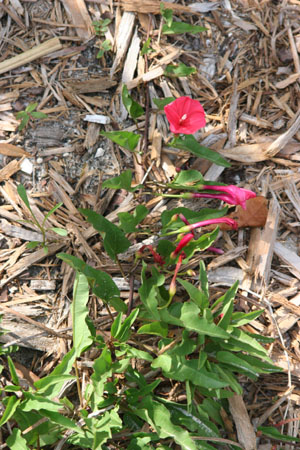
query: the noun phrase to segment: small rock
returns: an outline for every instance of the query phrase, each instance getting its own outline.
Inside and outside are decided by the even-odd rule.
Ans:
[[[33,171],[33,165],[31,161],[27,158],[25,158],[21,164],[20,167],[23,172],[29,175],[31,175]]]

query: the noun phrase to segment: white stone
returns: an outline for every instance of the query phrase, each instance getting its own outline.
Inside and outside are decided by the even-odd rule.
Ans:
[[[103,148],[99,147],[96,152],[95,157],[96,158],[102,157],[104,155],[105,151]]]
[[[25,158],[20,165],[21,170],[25,173],[31,175],[33,171],[33,165],[31,161],[27,158]]]

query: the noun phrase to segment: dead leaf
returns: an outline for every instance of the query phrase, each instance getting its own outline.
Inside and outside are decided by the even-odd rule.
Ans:
[[[226,216],[230,218],[235,220],[238,224],[238,228],[255,227],[263,227],[266,221],[268,212],[268,206],[267,208],[268,201],[265,197],[261,196],[257,196],[259,197],[252,198],[246,201],[246,207],[245,211],[239,204],[236,208],[235,211]],[[219,224],[220,230],[231,230],[232,227],[224,223]],[[205,228],[211,230],[215,228],[215,225],[211,225]]]
[[[0,143],[0,154],[7,156],[14,157],[20,157],[24,156],[31,157],[32,155],[24,150],[23,148],[15,146],[16,145],[5,143]]]

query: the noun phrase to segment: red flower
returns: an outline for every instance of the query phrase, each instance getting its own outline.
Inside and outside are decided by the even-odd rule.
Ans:
[[[175,258],[178,254],[190,241],[194,237],[194,233],[192,232],[190,232],[182,237],[182,238],[175,249],[171,254],[171,258]]]
[[[199,101],[191,99],[190,97],[181,97],[165,106],[164,109],[168,120],[170,124],[170,130],[175,134],[192,134],[202,128],[206,125],[205,114],[204,110],[202,106]]]

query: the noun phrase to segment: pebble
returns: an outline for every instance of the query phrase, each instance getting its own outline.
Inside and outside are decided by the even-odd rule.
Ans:
[[[25,173],[29,175],[31,175],[33,171],[33,165],[31,161],[27,158],[26,157],[20,165],[21,170]]]
[[[36,163],[40,165],[43,163],[43,158],[42,157],[38,157],[36,160]]]

